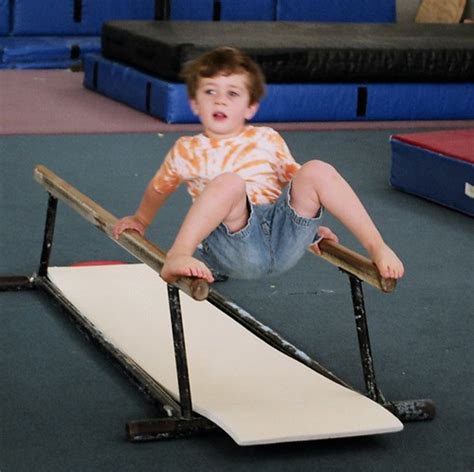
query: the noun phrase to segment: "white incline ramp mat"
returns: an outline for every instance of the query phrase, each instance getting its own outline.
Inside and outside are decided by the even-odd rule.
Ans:
[[[240,445],[247,445],[367,435],[400,431],[403,427],[398,419],[381,406],[362,395],[338,385],[268,345],[208,302],[197,302],[181,292],[182,310],[192,397],[194,410],[214,422],[224,430]],[[179,398],[166,285],[154,270],[143,264],[50,268],[49,276],[81,314],[91,322],[107,341],[131,358],[176,398]]]

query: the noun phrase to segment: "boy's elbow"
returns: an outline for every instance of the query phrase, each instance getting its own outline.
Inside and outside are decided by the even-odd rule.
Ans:
[[[149,186],[149,188],[153,195],[161,199],[165,198],[169,195],[174,192],[175,189],[168,187],[162,185],[157,183],[151,182]]]
[[[153,194],[163,194],[163,192],[161,186],[156,184],[153,180],[151,180],[148,185],[147,190],[148,191]]]

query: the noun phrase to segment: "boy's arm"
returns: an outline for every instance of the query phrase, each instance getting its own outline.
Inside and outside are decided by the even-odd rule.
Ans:
[[[150,181],[146,188],[141,201],[134,215],[127,216],[119,220],[113,229],[113,234],[117,239],[124,230],[132,230],[136,231],[143,236],[147,228],[151,223],[159,210],[168,197],[171,192],[161,192],[156,190],[153,184],[153,181]]]
[[[167,193],[156,190],[154,186],[153,181],[150,181],[146,188],[143,196],[139,206],[135,213],[135,218],[139,221],[146,227],[150,225],[156,215],[158,211],[169,196],[169,192]]]

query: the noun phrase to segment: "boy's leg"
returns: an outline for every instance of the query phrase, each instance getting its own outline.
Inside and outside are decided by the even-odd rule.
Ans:
[[[397,256],[386,244],[358,197],[349,185],[337,171],[330,165],[321,161],[314,160],[303,165],[293,179],[291,190],[291,205],[299,215],[310,218],[315,216],[321,207],[325,208],[350,230],[365,248],[383,276],[387,278],[400,278],[403,274],[403,265]]]
[[[224,222],[231,232],[239,231],[247,224],[248,218],[247,200],[245,182],[238,175],[227,173],[219,176],[208,184],[206,188],[194,202],[185,218],[173,244],[169,251],[161,272],[161,277],[168,282],[172,282],[181,276],[192,276],[202,278],[210,282],[214,281],[211,272],[205,264],[193,257],[196,247],[220,224]]]

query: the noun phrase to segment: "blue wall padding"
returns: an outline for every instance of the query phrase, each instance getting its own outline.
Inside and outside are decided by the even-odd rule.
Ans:
[[[396,22],[396,0],[283,0],[277,0],[276,15],[276,19],[282,21],[350,22],[375,23]]]
[[[0,0],[0,35],[5,35],[9,34],[10,30],[10,7],[9,0]]]
[[[99,35],[104,21],[111,20],[131,20],[135,19],[146,20],[154,20],[154,0],[82,0],[80,12],[76,9],[74,0],[15,0],[13,11],[13,22],[12,33],[16,35]]]
[[[474,83],[408,83],[388,84],[380,83],[368,85],[367,109],[364,117],[368,120],[422,120],[439,119],[450,120],[474,118]]]
[[[466,193],[466,182],[474,187],[474,164],[403,142],[392,137],[390,141],[392,153],[392,160],[390,182],[394,188],[416,195],[470,215],[474,217],[474,198]]]
[[[267,97],[263,100],[254,121],[258,122],[311,121],[366,121],[375,120],[474,119],[474,107],[469,105],[474,103],[474,83],[458,84],[454,83],[440,84],[379,84],[316,83],[312,84],[269,84]],[[100,54],[86,56],[85,86],[109,97],[118,100],[170,123],[194,123],[198,121],[192,113],[187,102],[185,84],[169,82],[138,71],[130,67],[105,59]],[[92,77],[94,69],[98,71],[96,78]]]
[[[214,0],[193,0],[191,7],[189,0],[172,0],[170,7],[170,19],[177,21],[191,20],[194,21],[209,21],[213,19],[214,7]]]
[[[99,36],[91,37],[11,37],[0,37],[0,48],[3,52],[1,60],[3,68],[39,68],[43,67],[48,68],[59,68],[68,67],[79,62],[82,57],[86,54],[100,51],[101,45]]]
[[[238,1],[234,0],[221,0],[221,12],[220,19],[224,21],[273,21],[275,18],[275,0],[242,0]]]
[[[177,21],[189,20],[196,21],[210,21],[214,20],[231,21],[273,21],[275,18],[275,4],[276,0],[222,0],[217,4],[212,0],[193,0],[192,4],[189,0],[172,0],[170,7],[170,19]],[[215,5],[219,5],[219,10],[215,11]]]

